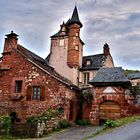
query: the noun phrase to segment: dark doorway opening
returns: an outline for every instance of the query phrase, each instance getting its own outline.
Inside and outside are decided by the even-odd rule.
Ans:
[[[69,120],[73,120],[74,110],[74,101],[70,101],[70,115]]]
[[[12,112],[11,114],[10,112],[11,122],[12,124],[16,124],[15,123],[17,119],[17,113],[16,112]]]

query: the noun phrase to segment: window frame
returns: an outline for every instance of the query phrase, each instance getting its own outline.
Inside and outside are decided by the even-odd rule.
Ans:
[[[33,89],[32,94],[32,99],[35,100],[40,100],[41,98],[41,87],[39,86],[33,86],[32,89]]]
[[[22,93],[22,91],[23,81],[21,80],[15,80],[15,93]]]
[[[90,73],[88,72],[84,72],[83,75],[83,82],[84,84],[88,84],[88,83],[90,79]]]

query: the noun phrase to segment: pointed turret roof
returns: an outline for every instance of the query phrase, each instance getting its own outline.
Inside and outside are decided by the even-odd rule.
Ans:
[[[76,6],[75,6],[71,19],[66,23],[69,25],[70,25],[74,23],[76,23],[80,25],[81,28],[83,26],[80,20],[79,19],[78,11]]]

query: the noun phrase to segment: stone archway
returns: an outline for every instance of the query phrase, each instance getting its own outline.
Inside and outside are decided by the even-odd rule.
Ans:
[[[120,113],[121,115],[120,111],[120,107],[119,103],[115,102],[110,100],[111,101],[107,100],[109,101],[105,101],[101,103],[100,102],[99,109],[99,120],[103,120],[112,119],[114,120],[120,118]]]

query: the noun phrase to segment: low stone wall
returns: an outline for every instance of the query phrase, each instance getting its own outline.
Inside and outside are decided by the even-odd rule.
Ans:
[[[34,138],[32,137],[37,137],[37,124],[29,124],[31,125],[27,124],[14,124],[13,126],[12,124],[11,134],[12,136],[21,137],[29,137]]]
[[[39,120],[37,123],[37,137],[39,137],[45,134],[52,132],[54,130],[58,129],[59,127],[59,122],[64,119],[63,116],[59,116],[55,118],[51,118],[51,120]]]
[[[41,137],[41,136],[49,133],[59,128],[59,122],[64,119],[63,116],[64,115],[59,115],[59,116],[52,118],[49,120],[48,120],[44,118],[41,120],[37,120],[36,122],[29,124],[28,123],[24,124],[15,124],[12,126],[12,130],[11,132],[12,136],[26,137],[30,137],[34,138],[37,137]]]

